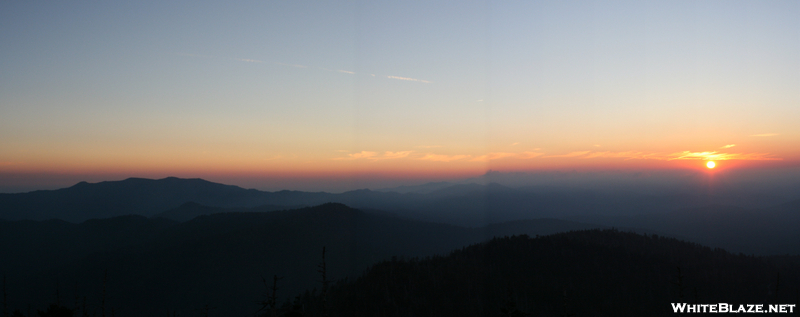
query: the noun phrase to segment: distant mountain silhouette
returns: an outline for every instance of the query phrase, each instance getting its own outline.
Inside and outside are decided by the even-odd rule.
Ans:
[[[0,219],[13,220],[29,219],[34,220],[59,219],[78,223],[88,219],[105,218],[128,214],[135,214],[151,217],[192,202],[211,207],[241,207],[270,206],[274,209],[317,205],[328,202],[337,202],[358,208],[382,210],[417,219],[474,227],[513,220],[544,218],[564,218],[587,215],[632,215],[651,214],[706,206],[717,201],[712,197],[673,194],[660,196],[638,194],[627,192],[603,192],[565,188],[527,187],[515,189],[492,183],[487,185],[434,183],[422,186],[427,190],[399,192],[375,191],[365,189],[336,194],[320,192],[284,191],[267,192],[214,183],[199,179],[182,179],[172,177],[158,180],[132,178],[121,181],[100,182],[92,184],[83,182],[64,189],[13,194],[0,194]],[[187,214],[173,219],[188,220],[192,214],[187,206],[181,210]]]
[[[199,216],[208,215],[216,213],[231,212],[266,212],[279,210],[296,209],[304,207],[302,206],[288,206],[266,205],[251,208],[243,207],[233,208],[215,207],[203,205],[195,202],[187,202],[180,206],[155,215],[153,217],[159,217],[182,222],[188,221]]]
[[[107,307],[117,307],[116,316],[153,316],[163,314],[167,309],[178,310],[180,315],[192,315],[203,305],[210,304],[226,315],[237,316],[252,315],[257,308],[256,302],[264,291],[261,277],[282,276],[279,295],[283,300],[306,289],[317,287],[319,278],[316,272],[323,246],[327,248],[329,278],[357,277],[370,265],[393,256],[427,256],[441,254],[500,235],[520,234],[543,235],[562,231],[592,228],[597,226],[553,219],[516,221],[508,224],[496,224],[483,228],[468,228],[410,220],[378,213],[367,213],[336,203],[293,210],[259,211],[259,207],[223,209],[260,212],[224,212],[200,216],[182,223],[162,218],[146,218],[142,216],[126,216],[88,221],[78,224],[55,220],[43,221],[0,221],[0,271],[9,276],[10,308],[23,308],[30,303],[42,308],[52,301],[57,282],[62,286],[63,297],[86,296],[95,304],[101,296],[103,273],[108,270]],[[205,210],[223,210],[189,203],[183,207]],[[77,281],[78,294],[73,290]]]
[[[374,191],[385,192],[394,192],[404,194],[409,193],[426,194],[436,190],[442,189],[448,187],[455,185],[454,183],[446,182],[432,182],[421,185],[407,186],[400,186],[391,188],[387,188],[377,189]]]
[[[136,214],[148,217],[178,207],[187,202],[194,202],[205,205],[220,207],[249,207],[265,205],[274,200],[271,193],[244,189],[236,186],[219,184],[199,179],[182,179],[170,177],[158,180],[131,178],[121,181],[111,181],[96,183],[81,182],[71,187],[57,190],[46,190],[14,194],[0,194],[0,219],[13,220],[26,219],[35,220],[58,219],[75,222],[98,218],[106,218],[129,214]],[[313,196],[316,194],[309,193],[305,196]]]
[[[220,212],[244,211],[248,208],[261,207],[249,211],[271,211],[336,202],[364,210],[379,211],[405,218],[470,227],[483,227],[490,224],[519,220],[548,218],[563,219],[612,227],[638,228],[638,232],[656,232],[738,252],[757,254],[800,254],[800,235],[796,229],[800,224],[800,200],[788,202],[776,201],[768,208],[750,208],[750,203],[738,206],[715,203],[732,199],[682,194],[646,195],[634,193],[537,186],[533,187],[510,188],[497,184],[456,184],[436,189],[447,184],[434,183],[426,193],[410,192],[404,193],[375,191],[364,189],[337,194],[318,192],[289,191],[267,192],[214,183],[198,179],[169,178],[157,180],[131,178],[123,181],[79,184],[65,189],[17,194],[0,194],[0,219],[14,220],[25,219],[39,220],[60,219],[76,223],[89,219],[106,218],[129,214],[163,217],[178,221],[187,221],[195,217]]]

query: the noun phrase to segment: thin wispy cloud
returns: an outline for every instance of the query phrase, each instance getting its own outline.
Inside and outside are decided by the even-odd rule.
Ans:
[[[727,153],[715,151],[696,152],[686,151],[671,153],[662,153],[634,151],[614,152],[606,151],[602,152],[582,151],[559,155],[555,155],[543,156],[547,158],[577,158],[584,159],[607,158],[621,158],[626,160],[639,159],[662,160],[670,161],[675,160],[770,160],[782,160],[782,158],[777,158],[768,153]]]
[[[543,153],[542,153],[526,151],[521,153],[518,156],[518,158],[523,159],[529,159],[539,157],[543,155]]]
[[[333,158],[333,160],[357,160],[361,159],[373,161],[397,159],[410,159],[426,161],[443,162],[463,161],[474,162],[488,162],[493,160],[508,159],[524,160],[536,158],[571,158],[584,160],[608,158],[630,160],[661,160],[665,161],[682,160],[714,160],[718,161],[729,160],[783,160],[768,153],[727,153],[716,151],[710,151],[698,152],[686,151],[671,153],[664,153],[633,151],[614,152],[608,151],[599,152],[587,151],[577,151],[564,154],[544,156],[544,153],[531,151],[517,152],[493,152],[478,156],[463,154],[450,155],[431,153],[419,153],[408,149],[408,151],[386,151],[382,154],[372,151],[363,151],[356,153],[351,153],[344,157]],[[439,147],[437,146],[418,146],[422,147]]]
[[[174,53],[177,55],[181,56],[196,57],[212,58],[216,58],[214,56],[208,55],[197,54],[185,53]]]
[[[415,147],[419,148],[440,148],[443,146],[439,145],[420,145]]]
[[[339,69],[320,68],[319,68],[319,69],[330,72],[336,72],[341,73],[350,74],[352,75],[357,73],[350,71]]]
[[[307,68],[353,75],[357,75],[357,72],[339,69],[332,69],[321,67],[312,67],[307,65],[276,62],[270,62],[256,59],[240,58],[230,58],[222,57],[221,59],[233,60],[242,62],[264,64],[272,64],[297,68]],[[381,76],[389,79],[418,82],[426,84],[429,84],[433,82],[427,80],[407,77],[388,75],[386,76]],[[183,53],[176,53],[176,55],[194,57],[217,58],[213,56],[207,55]],[[376,77],[376,74],[368,74],[372,77]],[[483,101],[482,99],[477,101]]]
[[[594,152],[590,153],[582,158],[588,159],[593,158],[614,158],[635,159],[649,159],[654,157],[655,153],[647,153],[634,151],[618,152],[612,152],[607,151],[603,152]]]
[[[377,158],[380,159],[396,159],[405,158],[412,154],[414,152],[412,151],[399,151],[395,152],[387,151],[380,157]]]
[[[362,152],[348,154],[347,157],[332,158],[335,160],[347,160],[366,159],[371,158],[377,155],[377,153],[376,152],[366,151],[360,151]]]
[[[514,157],[518,155],[517,153],[501,152],[494,152],[492,153],[487,153],[489,154],[479,156],[472,159],[469,161],[481,161],[485,162],[487,161],[505,158],[510,157]]]
[[[469,161],[480,161],[485,162],[493,160],[508,158],[517,159],[530,159],[538,157],[544,154],[542,153],[526,151],[521,153],[507,152],[494,152],[479,156],[472,159]]]
[[[668,155],[670,157],[666,160],[782,160],[782,158],[776,158],[768,153],[722,153],[715,151],[698,152],[682,151],[684,152],[679,152]]]
[[[458,160],[467,159],[471,157],[470,155],[442,155],[438,154],[429,153],[417,159],[422,160],[429,161],[446,162],[456,161]]]
[[[511,146],[515,146],[521,144],[518,142],[514,142],[516,143],[512,143]]]
[[[776,136],[780,134],[774,133],[766,133],[764,134],[758,134],[752,135],[750,136],[759,137],[767,137]]]
[[[347,157],[342,157],[332,158],[335,160],[355,160],[359,159],[376,160],[395,159],[399,159],[408,157],[415,151],[397,151],[395,152],[391,151],[387,151],[382,154],[378,154],[377,152],[369,151],[360,151],[362,152],[348,154]]]
[[[288,66],[298,68],[307,68],[309,67],[305,65],[295,64],[290,64],[278,62],[275,63],[275,64],[284,66]]]
[[[722,146],[721,149],[725,149],[734,147],[735,146],[737,145],[735,144],[727,144],[729,145]]]
[[[544,156],[549,158],[551,157],[559,158],[566,158],[577,157],[585,155],[591,152],[592,151],[576,151],[578,152],[573,152],[566,154],[558,155],[554,155]]]
[[[245,59],[237,58],[233,58],[233,60],[242,61],[242,62],[259,63],[265,63],[264,61],[252,59]]]
[[[425,80],[412,78],[395,76],[389,75],[390,76],[386,76],[386,78],[393,79],[408,81],[420,82],[425,83],[432,83],[432,82]]]

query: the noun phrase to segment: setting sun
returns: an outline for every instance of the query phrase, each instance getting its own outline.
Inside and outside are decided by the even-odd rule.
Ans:
[[[715,168],[715,164],[716,165],[714,161],[708,161],[706,164],[706,166],[710,169],[711,169]]]

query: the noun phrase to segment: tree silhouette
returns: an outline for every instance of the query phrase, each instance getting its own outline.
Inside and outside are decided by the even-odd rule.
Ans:
[[[265,295],[265,299],[259,302],[262,306],[255,314],[256,315],[263,310],[269,309],[270,315],[273,317],[277,317],[277,299],[276,295],[277,291],[277,281],[284,277],[279,278],[276,274],[273,277],[273,285],[271,291],[267,284],[266,279],[262,277],[262,281],[267,291]]]
[[[38,310],[37,313],[39,317],[73,317],[75,312],[74,310],[57,304],[50,304],[45,311]]]
[[[327,269],[325,256],[327,248],[323,247],[322,254],[322,262],[319,266],[318,272],[322,274],[322,291],[321,295],[322,299],[322,311],[323,317],[328,317],[327,306],[327,294],[329,283],[327,279]]]

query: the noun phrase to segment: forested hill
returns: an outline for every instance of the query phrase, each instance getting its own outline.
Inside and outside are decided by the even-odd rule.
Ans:
[[[374,266],[359,279],[334,285],[327,294],[327,310],[331,316],[661,316],[674,316],[670,303],[716,303],[749,304],[798,303],[800,280],[800,257],[758,257],[731,254],[725,251],[653,235],[647,236],[610,230],[588,230],[539,237],[519,236],[500,238],[458,250],[445,257],[385,261]],[[303,311],[305,316],[315,316],[323,311],[321,293],[307,294],[296,298],[293,304],[285,303],[282,312],[289,316]]]
[[[318,284],[317,265],[322,261],[321,248],[327,247],[328,277],[332,279],[358,276],[372,264],[396,256],[426,256],[441,254],[498,236],[524,233],[533,234],[549,234],[562,231],[595,228],[591,225],[552,219],[524,220],[478,228],[468,228],[410,220],[357,210],[341,204],[332,203],[303,209],[263,212],[229,212],[200,216],[183,223],[160,218],[129,216],[92,220],[77,224],[60,221],[0,221],[0,274],[7,276],[8,307],[11,311],[28,307],[39,309],[58,300],[55,294],[60,294],[62,303],[81,307],[81,313],[100,314],[102,302],[107,309],[114,308],[118,317],[155,316],[169,310],[181,316],[198,316],[197,310],[207,305],[215,307],[219,316],[252,316],[265,290],[261,277],[283,276],[278,296],[281,301]],[[74,302],[85,298],[87,302],[86,309]]]

